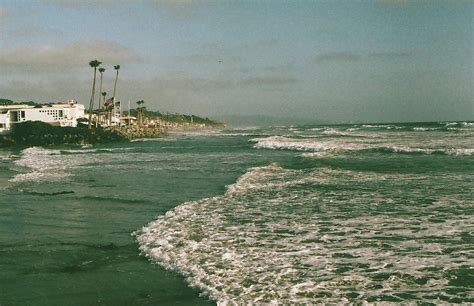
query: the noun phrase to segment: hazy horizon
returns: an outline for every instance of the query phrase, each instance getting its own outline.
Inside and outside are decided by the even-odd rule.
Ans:
[[[0,97],[18,101],[57,102],[73,98],[84,104],[89,104],[93,70],[88,65],[89,60],[98,59],[106,69],[103,90],[111,94],[115,75],[113,65],[121,65],[116,97],[123,102],[145,100],[149,109],[167,112],[190,113],[211,118],[261,116],[284,119],[297,124],[303,121],[319,123],[444,121],[442,120],[474,120],[474,90],[472,84],[474,69],[474,2],[467,0],[438,1],[408,0],[328,1],[220,1],[192,0],[96,1],[44,0],[32,2],[4,0],[0,5],[0,66],[3,76],[0,80]]]

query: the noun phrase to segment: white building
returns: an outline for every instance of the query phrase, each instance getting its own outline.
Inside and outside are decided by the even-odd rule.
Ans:
[[[77,120],[85,117],[84,110],[84,105],[80,104],[70,99],[66,104],[55,104],[48,106],[37,107],[26,105],[0,105],[0,133],[7,133],[15,123],[19,123],[27,121],[39,121],[63,127],[77,127]]]

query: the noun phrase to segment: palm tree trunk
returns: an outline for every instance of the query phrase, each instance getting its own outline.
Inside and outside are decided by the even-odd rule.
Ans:
[[[92,128],[91,124],[92,116],[92,111],[94,103],[95,96],[95,92],[96,74],[96,67],[94,67],[94,74],[92,90],[90,103],[89,110],[89,117],[88,128],[90,129]]]
[[[114,84],[113,97],[115,97],[116,91],[117,80],[118,80],[119,69],[117,69],[116,72],[116,78]]]
[[[101,71],[100,76],[100,83],[99,100],[98,112],[97,117],[98,115],[97,122],[98,120],[100,125],[100,120],[101,104],[102,87],[103,74]]]

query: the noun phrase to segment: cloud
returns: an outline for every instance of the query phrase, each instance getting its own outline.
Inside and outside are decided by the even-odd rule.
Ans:
[[[263,39],[252,42],[245,43],[240,46],[240,48],[245,49],[249,49],[264,48],[262,49],[268,48],[272,48],[278,45],[278,40],[270,38],[268,39]]]
[[[407,51],[383,51],[381,52],[377,52],[369,53],[368,56],[369,59],[380,59],[385,60],[398,59],[407,58],[411,56],[413,56],[413,52]]]
[[[173,6],[180,6],[191,5],[206,2],[203,0],[148,0],[149,2],[157,4]]]
[[[64,31],[54,28],[48,27],[34,26],[36,27],[24,26],[20,26],[8,34],[13,38],[28,38],[42,36],[53,36],[55,37],[64,36]]]
[[[263,77],[250,77],[244,78],[238,81],[237,80],[237,85],[242,86],[268,87],[278,87],[283,86],[297,84],[300,80],[291,77],[279,76],[265,76]]]
[[[131,1],[123,0],[80,0],[82,1],[74,0],[44,0],[45,3],[48,4],[65,7],[68,8],[81,8],[88,7],[103,8],[112,6],[116,5],[120,5],[128,3],[132,3]]]
[[[189,94],[201,92],[202,93],[216,92],[239,89],[243,87],[256,87],[260,88],[265,87],[277,88],[298,83],[300,80],[291,77],[283,76],[274,76],[270,75],[264,76],[252,76],[235,79],[229,78],[220,78],[216,79],[212,78],[192,77],[178,74],[178,75],[164,77],[148,81],[137,81],[136,88],[144,85],[155,89],[159,86],[161,91],[167,91],[186,92]]]
[[[6,9],[2,7],[0,7],[0,20],[1,20],[9,16],[9,11]]]
[[[226,90],[235,88],[235,84],[230,80],[197,78],[186,76],[166,76],[147,80],[127,79],[125,74],[119,80],[117,87],[117,97],[123,101],[131,100],[132,104],[138,100],[145,100],[150,109],[158,109],[173,112],[178,111],[183,112],[206,113],[209,109],[209,96],[227,95]],[[81,76],[72,75],[59,78],[45,78],[37,80],[23,80],[0,83],[0,90],[2,96],[17,101],[25,101],[32,100],[40,102],[55,102],[64,101],[71,98],[77,100],[82,104],[87,104],[90,98],[91,80],[91,74],[85,80]],[[114,84],[110,80],[104,83],[104,91],[111,93]]]
[[[357,61],[359,58],[359,56],[351,52],[332,52],[323,54],[317,56],[315,60],[316,63],[328,63],[332,62],[341,63],[348,63]]]
[[[270,73],[275,74],[286,74],[290,72],[290,71],[294,71],[296,68],[295,64],[290,62],[290,63],[283,64],[279,65],[272,65],[266,66],[259,68],[261,71]]]
[[[191,55],[178,56],[174,56],[173,59],[182,62],[196,64],[221,63],[237,63],[241,61],[241,58],[238,56],[234,56],[214,54],[189,54]]]
[[[387,7],[391,7],[404,8],[410,7],[414,5],[421,4],[439,4],[443,5],[450,4],[474,4],[474,0],[377,0],[377,2],[376,3]]]
[[[151,109],[201,113],[211,112],[215,110],[213,106],[215,102],[226,109],[226,99],[235,100],[246,93],[258,91],[260,95],[271,95],[276,94],[301,81],[295,78],[280,76],[257,76],[238,78],[212,78],[194,77],[181,73],[169,75],[151,79],[128,79],[125,71],[119,79],[117,90],[117,96],[123,101],[136,101],[141,99],[146,100]],[[63,76],[57,76],[33,80],[28,78],[0,83],[0,91],[4,97],[19,101],[33,100],[40,102],[54,102],[66,100],[72,98],[86,104],[90,96],[91,80],[92,75],[88,74],[71,74]],[[109,92],[113,86],[113,81],[109,78],[104,84],[104,91]]]
[[[409,5],[409,4],[413,4],[413,0],[379,0],[378,3],[384,5],[388,6],[405,7]]]
[[[137,6],[147,6],[148,9],[157,10],[167,9],[170,14],[178,20],[183,20],[187,21],[196,19],[197,13],[193,10],[193,6],[207,3],[207,0],[140,0],[142,1],[134,0],[42,0],[47,4],[70,9],[94,9],[109,10],[119,6],[128,6],[132,7]]]
[[[120,64],[142,61],[140,55],[131,49],[114,42],[102,41],[83,41],[61,47],[59,46],[49,46],[13,48],[6,48],[0,49],[0,70],[12,73],[20,72],[39,73],[65,71],[80,67],[87,67],[89,62],[95,58],[109,65]]]
[[[332,52],[319,55],[315,58],[315,64],[332,63],[350,63],[355,62],[360,60],[364,61],[383,60],[398,60],[411,57],[415,54],[411,51],[387,50],[389,51],[381,51],[362,54],[355,54],[351,52]]]
[[[250,41],[243,42],[239,42],[230,46],[224,46],[220,44],[216,43],[205,43],[201,45],[201,48],[209,52],[215,52],[216,50],[220,53],[229,54],[237,52],[241,53],[244,52],[248,52],[249,50],[254,51],[257,49],[268,50],[266,49],[276,48],[280,42],[276,39],[268,38],[266,39],[262,39]]]
[[[70,8],[79,8],[88,7],[101,8],[105,8],[118,5],[135,4],[139,3],[140,5],[144,4],[156,6],[156,5],[160,6],[181,7],[188,6],[205,2],[205,0],[144,0],[140,1],[132,0],[72,0],[44,0],[44,2],[50,4]]]

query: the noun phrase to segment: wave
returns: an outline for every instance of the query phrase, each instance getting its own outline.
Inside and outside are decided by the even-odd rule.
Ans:
[[[80,150],[59,150],[59,154],[68,155],[84,154],[99,153],[112,153],[115,151],[112,149],[82,149]]]
[[[30,194],[30,195],[47,196],[53,196],[69,194],[73,194],[76,192],[72,191],[64,191],[50,192],[46,192],[28,191],[23,191],[23,193]]]
[[[391,131],[389,130],[400,131],[415,131],[419,132],[430,131],[454,131],[459,130],[461,131],[474,127],[474,122],[427,122],[425,123],[415,123],[393,124],[370,124],[356,125],[356,127],[366,130],[384,130]]]
[[[463,252],[464,245],[452,245],[451,240],[457,231],[472,231],[472,216],[456,217],[456,212],[449,216],[438,215],[445,221],[434,227],[426,226],[434,215],[413,209],[413,199],[419,198],[419,189],[406,188],[401,194],[398,187],[415,179],[423,183],[422,176],[410,174],[386,174],[330,169],[286,169],[277,164],[251,168],[229,187],[224,195],[183,203],[134,233],[142,255],[165,268],[183,274],[190,286],[197,288],[221,305],[265,303],[278,304],[310,304],[366,302],[395,298],[399,294],[410,293],[397,301],[409,300],[426,301],[426,284],[432,292],[442,292],[447,288],[450,276],[445,272],[460,269],[466,264],[457,257],[441,251],[444,247],[455,248],[454,252]],[[372,212],[387,204],[392,208],[394,202],[403,212],[405,208],[412,213],[398,215]],[[450,207],[461,199],[461,194],[433,202],[434,207]],[[377,181],[376,189],[359,188],[353,193],[354,184],[367,187]]]
[[[15,160],[14,164],[22,170],[22,171],[9,180],[15,183],[27,182],[52,181],[60,181],[72,175],[72,170],[88,162],[92,159],[87,157],[90,153],[101,153],[105,152],[109,153],[109,149],[94,149],[72,150],[48,149],[40,147],[30,147],[22,151],[19,159]],[[68,155],[79,155],[74,157]],[[85,156],[80,158],[79,154]]]
[[[327,135],[336,135],[345,136],[349,136],[351,135],[340,130],[332,128],[329,128],[322,131],[322,134]]]
[[[297,175],[299,172],[295,170],[287,170],[277,163],[272,163],[268,166],[256,167],[251,168],[233,184],[227,186],[226,195],[242,193],[252,189],[272,189],[299,184],[305,184],[309,182],[309,180],[293,179],[287,174],[291,172]],[[284,181],[280,180],[282,173],[286,174],[290,180]]]
[[[22,157],[27,156],[40,156],[63,155],[72,155],[81,154],[104,153],[110,153],[126,151],[136,149],[132,147],[126,148],[98,148],[90,149],[92,148],[74,149],[48,149],[41,147],[30,147],[23,150],[20,156]]]
[[[60,150],[46,149],[39,147],[31,147],[22,151],[19,159],[15,161],[15,165],[23,168],[27,168],[29,171],[25,173],[20,173],[14,176],[10,181],[15,183],[47,180],[52,181],[59,181],[71,175],[65,171],[66,167],[75,161],[75,159],[69,159],[69,162],[65,161],[61,161],[52,156],[61,155]]]
[[[445,123],[443,122],[444,125],[448,127],[474,127],[474,122],[449,122]]]
[[[159,138],[140,138],[131,140],[131,142],[158,142],[167,141],[165,142],[171,141],[175,141],[178,139],[176,138],[166,137],[163,137]]]
[[[309,139],[300,139],[277,136],[271,136],[273,137],[251,139],[251,141],[255,143],[254,147],[260,149],[287,150],[309,152],[330,152],[334,153],[341,152],[371,152],[388,153],[411,154],[434,154],[460,156],[469,156],[474,154],[474,149],[470,148],[422,148],[406,146],[401,146],[382,143],[345,142],[331,141],[324,140],[318,141],[313,138]],[[314,154],[313,156],[322,156],[322,154]],[[307,154],[304,156],[311,156]]]
[[[414,154],[425,154],[444,155],[465,156],[469,156],[474,154],[474,149],[466,148],[461,148],[457,149],[453,148],[441,149],[419,148],[404,147],[396,146],[392,146],[388,147],[384,147],[368,149],[377,152],[397,153]]]
[[[311,151],[315,152],[322,151],[337,149],[337,146],[333,143],[325,141],[316,141],[313,139],[298,139],[279,136],[273,136],[265,138],[255,138],[250,140],[250,142],[255,142],[254,147],[260,149],[281,149],[301,151]]]
[[[103,164],[104,158],[103,154],[117,154],[117,156],[122,156],[116,153],[127,153],[137,151],[135,147],[107,148],[65,149],[53,149],[38,147],[30,147],[21,152],[19,158],[14,161],[15,167],[15,171],[20,172],[9,180],[16,183],[27,182],[52,181],[60,181],[73,175],[75,169],[87,165],[94,165]]]
[[[124,203],[137,204],[150,202],[148,200],[138,199],[130,199],[113,197],[95,196],[90,195],[88,196],[84,196],[78,197],[79,199],[90,200],[98,202],[111,202]]]

